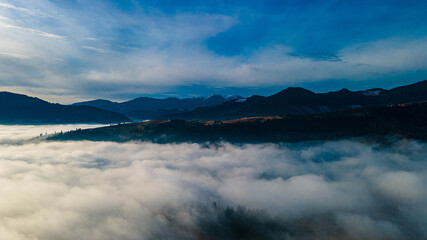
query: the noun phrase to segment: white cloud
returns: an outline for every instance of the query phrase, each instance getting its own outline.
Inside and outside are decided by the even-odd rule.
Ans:
[[[306,57],[292,56],[292,49],[282,46],[272,46],[261,49],[247,58],[218,56],[199,47],[194,47],[189,51],[182,51],[174,47],[159,51],[155,49],[143,50],[136,50],[130,55],[118,55],[103,62],[104,68],[94,69],[85,73],[79,77],[90,81],[94,81],[107,86],[111,84],[132,84],[143,92],[145,88],[168,87],[180,85],[202,84],[225,87],[250,87],[286,85],[301,84],[299,83],[336,79],[348,79],[356,81],[371,79],[382,80],[410,72],[427,70],[427,65],[421,60],[427,58],[427,45],[424,44],[425,40],[408,42],[395,40],[367,43],[364,50],[354,47],[343,48],[339,53],[339,57],[342,61],[317,60]]]
[[[395,172],[389,172],[385,174],[381,175],[377,181],[378,187],[387,197],[396,201],[403,202],[415,202],[413,203],[421,202],[427,198],[427,189],[425,179],[421,177],[417,174],[411,172],[401,171],[397,171]]]

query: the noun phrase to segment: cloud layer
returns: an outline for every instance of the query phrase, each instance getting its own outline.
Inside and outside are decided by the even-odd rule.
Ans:
[[[25,136],[29,139],[41,132],[65,129],[65,126],[31,127],[2,126],[0,140],[0,239],[150,239],[169,238],[196,239],[202,237],[232,238],[244,233],[238,231],[238,226],[246,226],[243,231],[252,231],[253,237],[289,239],[325,239],[332,236],[341,239],[421,239],[427,237],[425,228],[427,216],[427,171],[426,164],[427,144],[402,139],[391,146],[383,146],[350,141],[340,141],[321,143],[241,145],[237,146],[224,143],[216,145],[184,144],[172,144],[160,145],[147,143],[72,142],[24,143]]]

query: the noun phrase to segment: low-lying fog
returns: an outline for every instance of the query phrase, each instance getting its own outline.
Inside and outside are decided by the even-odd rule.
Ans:
[[[201,144],[173,144],[90,142],[47,142],[33,143],[26,141],[42,133],[73,129],[89,126],[0,126],[0,239],[50,240],[81,239],[101,240],[110,239],[293,239],[427,239],[427,144],[408,140],[397,141],[391,146],[361,143],[347,140],[321,143],[232,145],[226,143],[213,145]]]

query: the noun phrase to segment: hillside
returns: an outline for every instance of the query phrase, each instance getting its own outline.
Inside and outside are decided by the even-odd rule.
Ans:
[[[50,103],[41,99],[8,92],[0,92],[0,124],[52,124],[75,123],[115,123],[127,121],[131,121],[127,117],[119,113],[99,109],[94,107],[86,106],[68,106]]]
[[[315,140],[328,140],[358,137],[366,137],[381,138],[391,136],[427,140],[427,102],[402,105],[397,105],[381,107],[370,107],[307,115],[291,115],[280,117],[259,117],[222,121],[171,120],[159,120],[144,122],[118,125],[107,127],[75,131],[56,135],[49,138],[49,140],[81,140],[104,141],[116,141],[120,142],[133,140],[150,141],[158,143],[187,142],[213,142],[217,141],[242,142],[289,142]]]

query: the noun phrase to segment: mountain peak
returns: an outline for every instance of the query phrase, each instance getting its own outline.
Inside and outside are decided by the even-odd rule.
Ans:
[[[225,98],[228,100],[244,99],[243,98],[243,97],[238,95],[229,95]]]
[[[221,95],[217,94],[213,94],[209,96],[204,99],[213,99],[214,98],[223,99],[225,98]]]
[[[306,89],[299,87],[289,87],[276,94],[271,96],[273,98],[284,98],[288,99],[301,98],[305,98],[317,95],[315,93]]]
[[[311,91],[304,88],[298,87],[289,87],[280,92],[278,93],[288,93],[286,94],[292,93],[296,93],[311,94],[315,94],[315,93]]]
[[[344,93],[352,92],[346,88],[342,88],[342,89],[337,92]]]

